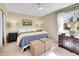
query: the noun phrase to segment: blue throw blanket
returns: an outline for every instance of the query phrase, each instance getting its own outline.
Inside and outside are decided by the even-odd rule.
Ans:
[[[30,44],[31,41],[36,40],[40,40],[42,38],[48,38],[48,34],[46,33],[43,34],[35,35],[28,36],[24,36],[21,40],[19,46],[20,48],[21,46],[21,49],[25,46],[29,44]]]

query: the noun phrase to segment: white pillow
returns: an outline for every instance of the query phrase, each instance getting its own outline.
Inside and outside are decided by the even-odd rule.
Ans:
[[[18,33],[19,32],[20,33],[24,32],[28,32],[37,31],[37,29],[33,27],[26,27],[19,29]]]

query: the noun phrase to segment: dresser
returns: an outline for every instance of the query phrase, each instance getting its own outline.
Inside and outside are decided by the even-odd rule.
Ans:
[[[11,32],[9,33],[8,33],[7,37],[7,41],[8,43],[13,42],[17,40],[17,32],[12,32],[14,33]]]
[[[73,36],[66,36],[65,34],[61,34],[60,36],[59,34],[59,47],[62,47],[70,51],[79,55],[79,38],[77,38]]]

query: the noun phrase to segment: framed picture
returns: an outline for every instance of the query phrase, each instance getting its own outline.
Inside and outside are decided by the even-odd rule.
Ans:
[[[32,20],[23,19],[23,26],[32,26]]]

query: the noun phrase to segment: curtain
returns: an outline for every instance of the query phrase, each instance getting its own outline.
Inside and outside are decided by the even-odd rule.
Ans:
[[[2,31],[3,33],[2,28],[2,12],[0,10],[0,47],[2,47]]]
[[[64,32],[64,28],[63,30],[64,26],[63,28],[64,20],[64,12],[61,12],[57,13],[57,18],[58,30],[58,35]]]

